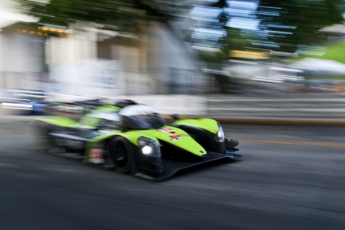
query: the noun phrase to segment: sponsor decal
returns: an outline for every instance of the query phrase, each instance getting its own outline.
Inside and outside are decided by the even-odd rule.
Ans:
[[[170,140],[178,140],[183,137],[185,136],[189,136],[186,134],[177,134],[169,136]]]
[[[165,133],[170,133],[174,134],[176,132],[172,129],[168,128],[160,128],[162,129],[157,129],[157,131]]]
[[[90,151],[89,158],[89,162],[92,163],[97,164],[104,163],[103,154],[103,150],[100,148],[91,148]]]

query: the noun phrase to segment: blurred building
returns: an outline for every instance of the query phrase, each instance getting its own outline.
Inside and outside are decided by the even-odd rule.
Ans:
[[[35,78],[39,77],[42,70],[41,62],[43,46],[43,40],[38,36],[28,34],[24,34],[18,33],[19,26],[17,24],[13,24],[13,25],[2,28],[0,35],[0,88],[22,88],[27,86],[28,82]]]
[[[22,88],[35,87],[29,84],[34,79],[39,78],[43,71],[43,49],[44,41],[43,37],[37,34],[23,28],[21,23],[18,23],[19,21],[24,22],[34,22],[36,19],[21,14],[16,11],[12,1],[1,1],[0,4],[0,88],[4,89],[15,88]],[[23,29],[25,33],[19,33]]]
[[[39,89],[43,90],[82,95],[153,94],[167,93],[186,94],[195,94],[203,91],[205,84],[205,76],[200,70],[200,65],[197,58],[175,32],[164,23],[148,21],[142,22],[141,31],[133,33],[122,33],[107,29],[103,29],[90,23],[79,22],[67,28],[63,28],[57,25],[35,25],[30,23],[38,20],[18,13],[14,0],[1,1],[0,10],[0,89],[22,88]],[[139,15],[145,12],[138,11]]]
[[[51,37],[47,40],[46,47],[46,59],[49,66],[51,76],[55,82],[61,82],[60,86],[60,90],[70,93],[82,94],[89,93],[91,84],[96,85],[95,81],[103,85],[100,89],[93,92],[107,94],[145,94],[168,93],[183,93],[187,94],[200,92],[203,88],[203,74],[199,69],[197,63],[197,59],[187,51],[185,46],[173,32],[167,29],[164,24],[154,22],[150,22],[143,25],[143,30],[139,33],[121,33],[108,30],[95,29],[91,24],[84,24],[80,23],[72,25],[67,34],[62,37]],[[87,82],[90,86],[80,87],[81,81]],[[78,92],[74,86],[79,83]],[[112,89],[109,85],[113,85]]]

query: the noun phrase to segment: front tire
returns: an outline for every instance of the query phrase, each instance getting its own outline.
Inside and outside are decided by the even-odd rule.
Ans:
[[[115,169],[122,173],[127,173],[131,172],[132,166],[132,157],[128,141],[125,138],[121,137],[115,137],[110,140],[110,141],[108,145],[108,156],[110,161],[113,165]]]

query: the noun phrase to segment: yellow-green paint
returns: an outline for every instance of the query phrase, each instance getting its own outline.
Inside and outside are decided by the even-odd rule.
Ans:
[[[197,156],[202,156],[206,154],[206,150],[198,143],[183,130],[170,126],[165,126],[161,129],[141,130],[136,130],[124,132],[116,131],[104,131],[103,135],[95,137],[87,143],[85,155],[84,162],[89,162],[89,149],[92,147],[96,147],[98,143],[106,140],[114,136],[122,136],[136,146],[138,146],[138,139],[141,137],[146,137],[157,142],[164,141],[176,146]]]
[[[206,150],[190,136],[183,130],[170,126],[164,126],[163,129],[153,130],[144,130],[140,132],[143,133],[152,137],[152,136],[158,139],[169,143],[187,151],[193,154],[198,156],[202,156],[206,154]]]
[[[106,112],[119,111],[121,108],[115,106],[109,105],[105,105],[101,106],[92,111],[91,112],[91,113]]]
[[[49,117],[51,118],[46,118],[40,119],[38,120],[52,125],[54,125],[64,127],[77,127],[79,124],[75,121],[71,119],[67,118],[59,117]]]
[[[115,106],[108,105],[104,105],[97,108],[84,116],[80,119],[80,124],[88,126],[95,127],[100,124],[100,119],[98,116],[99,113],[116,112],[120,110],[120,108]]]
[[[173,125],[184,125],[199,128],[201,128],[215,134],[218,132],[218,125],[216,120],[205,118],[200,118],[198,119],[187,119],[179,120],[173,123]]]

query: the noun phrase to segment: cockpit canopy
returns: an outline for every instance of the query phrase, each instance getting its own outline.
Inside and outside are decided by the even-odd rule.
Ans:
[[[145,105],[141,105],[137,104],[138,105],[131,105],[124,108],[119,112],[120,117],[121,121],[121,127],[122,131],[134,130],[157,129],[162,127],[166,124],[164,120],[160,115],[160,114],[150,107]]]
[[[106,106],[100,107],[96,110],[88,114],[81,119],[81,124],[94,127],[98,126],[105,129],[127,131],[134,130],[158,129],[167,124],[164,119],[153,109],[147,105],[134,104],[125,107],[121,109],[118,107],[110,106]]]

